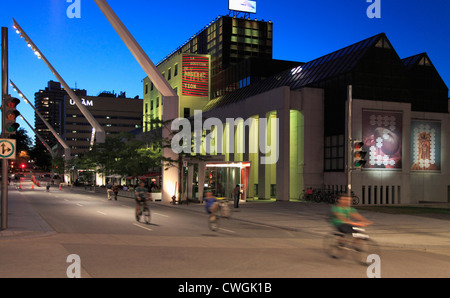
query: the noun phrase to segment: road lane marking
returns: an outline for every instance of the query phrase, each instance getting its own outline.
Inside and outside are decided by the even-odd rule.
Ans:
[[[168,215],[160,214],[161,213],[152,212],[152,214],[153,214],[165,217],[170,217]]]
[[[235,231],[230,230],[222,228],[218,228],[221,230],[232,233],[235,233]]]
[[[135,223],[132,224],[143,229],[149,230],[150,231],[154,231],[152,229],[145,227]]]
[[[77,206],[83,207],[83,205],[79,203],[76,203]]]
[[[96,211],[99,213],[103,215],[108,215],[105,213],[100,211]]]

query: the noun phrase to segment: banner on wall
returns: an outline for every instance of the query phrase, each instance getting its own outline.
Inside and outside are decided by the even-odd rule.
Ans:
[[[384,169],[401,169],[402,165],[402,112],[374,110],[363,110],[362,125],[362,135],[364,143],[364,148],[367,152],[366,158],[367,162],[363,168]]]
[[[209,97],[209,56],[202,56],[190,55],[184,54],[182,60],[182,95],[186,96]]]
[[[440,171],[441,153],[441,123],[438,121],[434,121],[412,120],[411,125],[411,170],[418,171]]]

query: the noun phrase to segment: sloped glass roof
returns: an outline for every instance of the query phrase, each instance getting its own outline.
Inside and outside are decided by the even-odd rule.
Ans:
[[[428,66],[432,66],[432,64],[426,53],[420,53],[422,54],[413,55],[413,56],[402,59],[403,64],[404,64],[407,69],[410,69],[416,65]]]
[[[350,72],[370,48],[378,44],[382,40],[382,45],[387,44],[386,49],[391,46],[384,33],[381,33],[339,50],[318,58],[309,62],[305,63],[259,82],[212,100],[203,108],[204,112],[232,103],[234,103],[252,96],[283,86],[287,86],[294,90],[343,74]]]

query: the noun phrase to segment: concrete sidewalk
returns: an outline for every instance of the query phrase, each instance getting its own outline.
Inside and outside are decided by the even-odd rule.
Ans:
[[[42,218],[33,208],[28,202],[26,198],[20,194],[19,190],[17,190],[15,185],[11,184],[8,190],[8,228],[0,231],[0,240],[5,239],[10,239],[25,238],[46,236],[51,235],[56,233]]]
[[[395,247],[407,247],[419,249],[450,249],[450,220],[420,216],[408,215],[388,214],[379,212],[361,211],[364,216],[375,223],[366,229],[372,237],[381,245]],[[232,212],[231,220],[235,220],[281,228],[289,230],[309,233],[320,236],[324,235],[332,230],[327,220],[330,206],[322,203],[276,202],[249,201],[241,204],[239,208],[235,208],[230,204]],[[56,232],[48,225],[14,186],[10,184],[9,189],[8,229],[0,231],[0,240],[28,237],[35,237],[52,235]],[[156,201],[155,204],[169,208],[174,208],[191,212],[205,213],[203,204],[196,203],[177,205],[168,205]],[[87,193],[83,188],[75,188],[71,190],[67,187],[59,191],[69,191]],[[98,196],[104,196],[104,193],[97,193]]]

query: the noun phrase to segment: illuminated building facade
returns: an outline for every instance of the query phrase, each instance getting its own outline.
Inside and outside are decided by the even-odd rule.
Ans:
[[[160,64],[158,68],[177,93],[179,97],[179,117],[189,117],[193,115],[194,110],[201,109],[209,101],[210,87],[210,55],[182,54],[176,55]],[[148,77],[144,79],[144,132],[148,131],[152,129],[150,122],[153,119],[162,119],[163,107],[163,102],[162,97]]]
[[[104,129],[106,133],[106,137],[113,136],[123,133],[128,133],[142,127],[142,99],[134,98],[126,98],[124,92],[118,96],[111,92],[104,92],[96,96],[83,96],[81,99],[83,104]],[[64,103],[64,114],[63,121],[65,129],[63,136],[71,150],[71,155],[76,156],[88,151],[92,143],[92,127],[72,100],[66,95]]]
[[[72,156],[76,156],[89,150],[92,136],[92,127],[75,104],[69,97],[59,82],[50,81],[47,88],[35,93],[35,107],[44,118],[66,142],[66,144],[70,147]],[[111,92],[105,92],[101,93],[97,96],[87,96],[87,90],[74,89],[74,91],[80,98],[83,104],[104,129],[107,135],[115,135],[122,132],[129,132],[142,127],[142,99],[134,98],[126,98],[124,93],[117,95]],[[60,146],[58,142],[47,127],[40,118],[36,114],[35,121],[36,130],[51,147]],[[43,146],[40,141],[35,143]]]
[[[49,81],[46,88],[35,93],[35,103],[34,105],[38,111],[44,118],[55,130],[59,135],[63,135],[65,130],[64,123],[64,101],[67,94],[59,82]],[[58,142],[41,118],[36,115],[35,118],[35,129],[48,144],[51,147],[58,145]],[[86,90],[78,89],[74,89],[74,91],[79,97],[86,96],[87,94]],[[37,136],[35,143],[39,146],[43,146]],[[46,150],[44,146],[42,150]]]
[[[269,21],[245,19],[227,16],[220,16],[193,36],[160,62],[157,67],[177,93],[180,98],[179,113],[180,117],[192,116],[195,109],[200,109],[211,99],[221,96],[259,81],[298,64],[297,62],[272,59],[273,22]],[[151,119],[162,119],[162,98],[147,76],[143,82],[144,106],[144,131],[148,131]],[[201,85],[195,80],[195,84],[183,82],[183,76],[180,75],[183,70],[183,64],[186,69],[192,68],[196,75],[202,75],[202,87],[206,85],[206,66],[207,62],[209,71],[208,95],[206,96],[206,86],[201,94],[197,92],[186,93],[186,88],[197,88]],[[195,59],[203,60],[204,67],[196,69],[186,64],[189,59],[193,59],[192,63],[196,64]],[[190,79],[199,79],[199,77],[194,77]]]
[[[347,115],[348,97],[352,97],[351,120],[351,135],[353,140],[362,140],[367,153],[365,167],[351,171],[352,189],[364,205],[395,204],[409,204],[423,202],[450,202],[450,160],[446,152],[450,142],[450,125],[448,89],[427,54],[423,53],[401,60],[385,34],[379,34],[309,62],[301,64],[267,79],[212,100],[203,108],[202,119],[219,118],[224,124],[227,118],[256,119],[252,122],[234,123],[234,135],[229,135],[225,124],[220,134],[215,127],[206,129],[204,135],[221,135],[222,141],[215,139],[214,143],[231,144],[244,150],[223,150],[218,154],[210,154],[217,162],[232,163],[250,163],[249,176],[239,180],[244,186],[245,197],[262,199],[275,198],[282,201],[298,199],[303,190],[308,187],[329,189],[345,192],[347,185],[346,165],[351,144],[348,140],[347,129]],[[199,188],[210,187],[207,180],[212,177],[207,162],[199,162],[187,168],[198,166]],[[278,127],[269,127],[261,134],[259,121],[272,118],[278,119]],[[261,141],[274,140],[279,145],[266,153],[261,146]],[[273,155],[277,157],[274,163],[262,163],[261,158]],[[185,197],[195,196],[195,191],[191,194],[187,187]],[[187,185],[192,184],[188,169]],[[260,148],[256,152],[251,150],[252,146]]]
[[[352,167],[351,176],[352,191],[360,198],[361,204],[408,204],[422,202],[450,202],[450,161],[445,153],[450,141],[448,89],[427,54],[423,53],[401,59],[386,36],[382,33],[306,63],[283,61],[282,67],[272,59],[272,41],[273,23],[221,16],[162,61],[158,66],[165,73],[186,54],[202,54],[210,56],[210,96],[192,103],[180,105],[178,116],[187,118],[202,105],[202,119],[219,118],[224,125],[203,129],[202,136],[211,136],[215,152],[202,151],[183,158],[182,182],[182,199],[202,199],[204,188],[212,189],[216,196],[230,196],[229,192],[237,183],[242,186],[243,198],[276,199],[282,201],[298,199],[305,188],[324,188],[344,193],[348,186],[347,163]],[[367,161],[362,169],[353,169],[349,155],[351,143],[348,137],[347,104],[350,95],[352,99],[351,139],[364,141]],[[162,113],[146,116],[158,102],[148,91],[152,82],[144,81],[144,124],[147,119],[161,118]],[[262,74],[262,69],[249,74],[252,58],[258,66],[273,60],[278,67],[267,67],[272,73]],[[248,149],[271,143],[279,145],[269,153],[262,148],[255,152]],[[278,125],[268,125],[262,133],[260,123],[271,119],[278,121]],[[233,124],[235,130],[228,130],[226,119],[244,119]],[[261,159],[275,157],[277,162],[262,164]],[[173,86],[180,96],[182,83]],[[197,160],[196,154],[201,155],[210,162]]]

